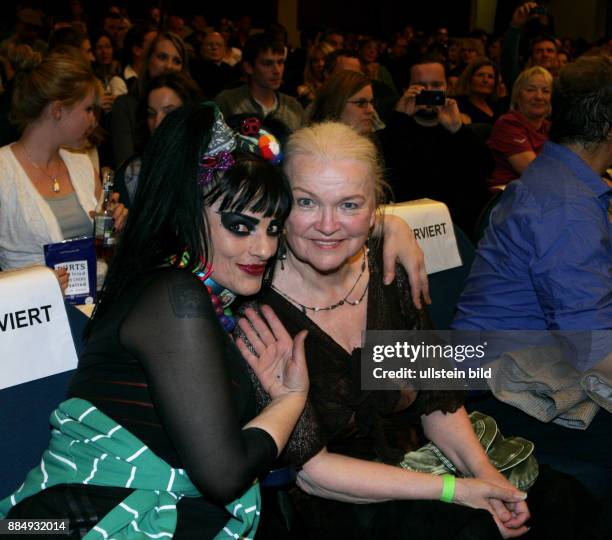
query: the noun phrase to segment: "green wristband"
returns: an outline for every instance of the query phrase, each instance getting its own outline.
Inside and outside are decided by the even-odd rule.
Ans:
[[[448,503],[452,503],[454,500],[456,481],[455,476],[449,474],[445,474],[441,476],[443,482],[441,495],[440,497],[440,501]]]

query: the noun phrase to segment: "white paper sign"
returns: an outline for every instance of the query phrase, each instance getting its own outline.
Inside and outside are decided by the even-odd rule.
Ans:
[[[46,267],[39,266],[19,270],[0,272],[0,389],[6,388],[77,368],[78,361],[59,284],[53,271]]]
[[[462,265],[462,261],[458,249],[450,214],[445,204],[429,199],[420,199],[413,201],[404,202],[394,205],[386,205],[384,209],[385,213],[395,215],[402,218],[412,228],[418,242],[424,253],[426,270],[430,274]]]

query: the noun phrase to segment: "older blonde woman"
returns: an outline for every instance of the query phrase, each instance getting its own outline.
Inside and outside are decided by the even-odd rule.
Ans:
[[[398,267],[397,280],[384,286],[380,249],[368,242],[382,190],[382,176],[374,143],[344,124],[328,122],[299,130],[289,138],[285,166],[295,203],[285,224],[286,256],[277,263],[271,288],[265,292],[261,301],[273,308],[291,335],[307,328],[306,353],[311,381],[310,408],[289,444],[288,459],[299,468],[298,485],[305,493],[296,493],[296,505],[304,517],[309,538],[493,538],[518,536],[526,531],[525,522],[529,515],[524,496],[491,466],[473,432],[457,392],[369,392],[361,389],[360,373],[361,337],[365,329],[427,329],[427,315],[411,303],[406,276]],[[412,472],[397,466],[411,445],[409,420],[394,425],[393,440],[387,439],[385,430],[401,410],[422,426],[425,436],[436,443],[470,478],[458,478],[452,505],[437,502],[443,492],[443,478],[427,474]]]
[[[553,79],[551,74],[544,68],[536,66],[522,72],[514,83],[511,98],[511,111],[501,116],[495,124],[488,143],[494,154],[495,160],[495,168],[489,181],[490,189],[501,189],[509,182],[519,177],[541,150],[548,137],[548,133],[550,124],[547,118],[551,111],[550,103]]]

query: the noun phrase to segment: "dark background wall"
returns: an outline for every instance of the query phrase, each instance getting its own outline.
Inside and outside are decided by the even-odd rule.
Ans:
[[[390,35],[408,23],[413,23],[419,28],[429,32],[440,24],[447,24],[452,35],[465,35],[470,29],[473,14],[481,3],[495,3],[495,33],[502,33],[506,29],[512,13],[521,0],[281,0],[206,0],[198,2],[193,0],[118,0],[115,4],[127,6],[132,18],[136,19],[145,7],[154,4],[188,14],[196,12],[204,13],[211,24],[223,16],[236,18],[243,14],[252,15],[254,27],[262,27],[277,19],[278,8],[281,3],[297,3],[297,29],[309,26],[333,26],[360,32],[384,35]],[[580,36],[595,40],[605,32],[612,33],[612,0],[541,0],[555,16],[559,35]],[[0,26],[4,29],[13,27],[15,5],[38,4],[49,14],[57,14],[67,11],[68,0],[5,0],[2,5],[3,15],[0,19]],[[82,0],[90,16],[90,20],[95,23],[111,2],[107,0]]]
[[[319,25],[336,27],[357,32],[389,35],[409,23],[415,24],[418,28],[427,31],[434,30],[437,25],[444,24],[449,26],[451,34],[460,35],[468,32],[471,15],[471,0],[436,1],[432,3],[427,1],[367,0],[303,0],[298,3],[298,23],[300,27]]]

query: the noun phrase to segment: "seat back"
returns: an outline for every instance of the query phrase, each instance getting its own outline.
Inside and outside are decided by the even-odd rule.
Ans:
[[[428,309],[436,329],[444,330],[449,329],[454,317],[457,304],[464,287],[465,282],[469,274],[475,255],[475,248],[468,236],[457,226],[453,225],[459,251],[462,261],[462,265],[454,268],[434,273],[429,275],[429,285],[432,302]]]
[[[77,363],[77,354],[81,348],[81,338],[88,318],[72,305],[65,305],[55,277],[48,269],[40,268],[14,272],[4,272],[0,282],[0,331],[0,363],[4,369],[0,370],[0,480],[0,499],[17,489],[30,469],[38,464],[50,438],[49,415],[65,397],[69,382]],[[54,325],[52,335],[46,334],[45,317],[39,313],[30,319],[28,309],[41,305],[52,305],[46,311],[50,314],[48,323]],[[49,359],[51,348],[57,349],[57,342],[50,346],[56,334],[65,334],[57,340],[63,342],[63,348],[55,351],[55,355],[63,357],[66,361],[58,363]],[[15,350],[16,342],[10,333],[21,334],[35,346],[29,350],[26,346]],[[23,286],[32,289],[27,297],[17,291]],[[17,301],[22,309],[14,309]],[[46,366],[48,359],[51,366]]]
[[[498,191],[497,193],[493,194],[481,211],[476,222],[474,234],[475,243],[478,243],[482,238],[486,229],[490,222],[491,214],[503,194],[503,191]]]

